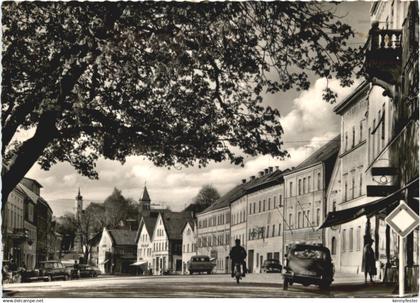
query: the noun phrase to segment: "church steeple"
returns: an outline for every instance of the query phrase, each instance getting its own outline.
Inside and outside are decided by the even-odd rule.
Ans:
[[[139,210],[143,215],[147,215],[147,214],[150,210],[151,199],[147,190],[146,184],[145,184],[143,192],[143,195],[139,202],[140,206],[139,204],[140,209]]]

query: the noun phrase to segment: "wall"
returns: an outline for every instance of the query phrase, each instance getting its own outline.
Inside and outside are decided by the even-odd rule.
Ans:
[[[284,184],[280,184],[259,190],[248,195],[248,218],[247,237],[248,241],[246,247],[248,255],[247,261],[247,265],[250,270],[255,273],[261,272],[262,262],[269,258],[282,260],[283,252],[282,244],[283,224],[282,210],[279,203],[284,199]]]
[[[230,245],[230,220],[231,216],[229,207],[224,207],[209,212],[197,214],[197,219],[198,223],[197,246],[199,255],[206,255],[215,260],[216,266],[213,272],[220,273],[225,273],[230,271],[230,263],[229,259]]]
[[[189,223],[187,223],[183,231],[182,238],[182,256],[183,270],[183,274],[186,274],[188,271],[188,262],[190,261],[191,257],[197,255],[197,249],[196,245],[197,237],[197,233],[196,235],[197,228],[193,229],[193,225],[192,227]]]
[[[98,262],[99,268],[103,274],[106,273],[111,273],[112,265],[113,264],[107,264],[113,262],[113,260],[109,260],[106,264],[105,262],[109,255],[113,254],[113,244],[110,236],[106,229],[104,228],[100,242],[99,241]]]

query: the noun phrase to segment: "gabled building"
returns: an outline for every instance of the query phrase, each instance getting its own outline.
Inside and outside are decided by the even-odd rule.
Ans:
[[[187,212],[179,212],[164,211],[159,212],[153,233],[151,246],[152,250],[153,274],[158,275],[167,272],[178,273],[182,273],[182,231],[187,221],[191,219],[191,214]]]
[[[132,265],[141,269],[141,271],[151,271],[153,266],[152,247],[152,242],[153,234],[159,213],[150,213],[149,216],[143,216],[140,220],[139,226],[136,239],[137,247],[137,262]]]
[[[182,273],[184,274],[188,273],[188,269],[187,267],[191,257],[197,255],[197,231],[196,220],[190,219],[192,220],[190,220],[186,222],[182,232],[182,267],[183,265]]]
[[[284,174],[285,197],[284,212],[284,218],[287,225],[284,232],[285,250],[291,244],[296,242],[325,243],[325,230],[318,230],[326,215],[326,192],[336,160],[340,145],[340,136],[337,136],[326,144],[320,148],[295,168]]]
[[[129,266],[136,262],[136,252],[137,248],[136,241],[136,231],[120,229],[110,229],[104,228],[101,239],[99,243],[98,259],[99,267],[102,273],[111,274],[125,274],[130,273],[134,270]]]

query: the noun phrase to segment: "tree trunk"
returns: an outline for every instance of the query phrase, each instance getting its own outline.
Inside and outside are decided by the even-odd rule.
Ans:
[[[57,134],[57,130],[55,126],[56,114],[55,112],[47,112],[41,116],[40,122],[33,137],[24,142],[16,155],[11,161],[8,168],[2,173],[2,207],[3,209],[10,193],[17,185],[42,154],[46,147]]]

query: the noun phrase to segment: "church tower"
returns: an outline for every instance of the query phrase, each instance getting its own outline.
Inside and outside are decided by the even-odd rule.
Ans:
[[[142,198],[139,201],[139,213],[144,216],[148,216],[150,214],[151,204],[151,200],[147,190],[147,188],[145,184]]]
[[[75,206],[74,211],[75,219],[79,222],[78,226],[82,225],[81,224],[83,208],[83,198],[80,192],[80,186],[79,188],[78,194],[75,198]],[[82,241],[82,234],[80,229],[79,228],[76,232],[74,240],[73,247],[74,252],[78,253],[82,253],[83,252]]]
[[[81,215],[83,210],[83,197],[81,195],[80,190],[80,186],[79,189],[77,197],[76,195],[75,202],[75,210],[74,208],[75,213],[75,217],[78,221],[79,220],[81,219]]]

